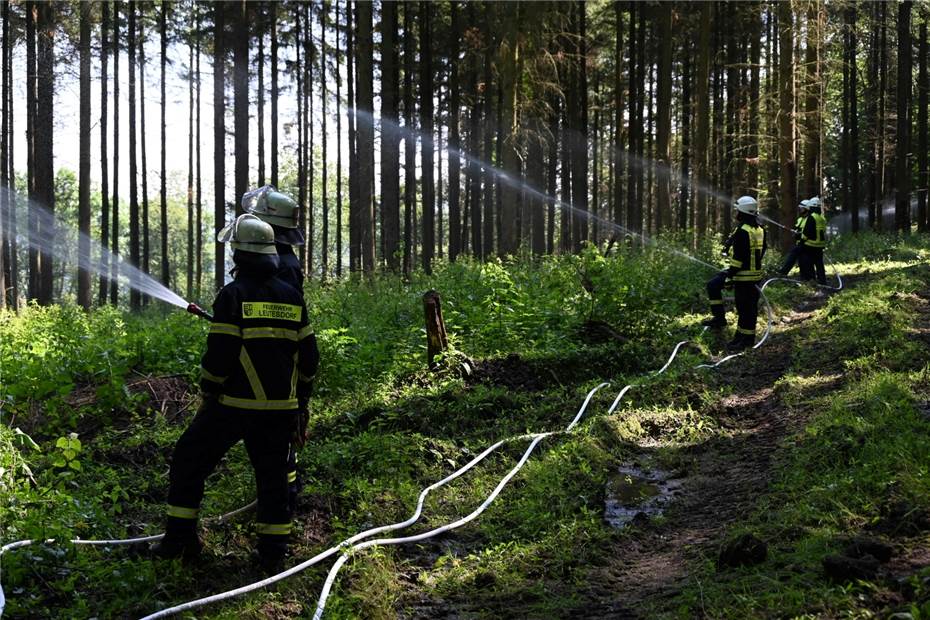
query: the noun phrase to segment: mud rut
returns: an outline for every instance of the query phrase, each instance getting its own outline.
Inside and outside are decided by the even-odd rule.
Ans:
[[[619,538],[604,552],[605,564],[591,567],[580,587],[569,584],[546,583],[547,587],[574,597],[577,605],[554,615],[561,617],[623,620],[648,617],[692,580],[688,567],[702,558],[714,558],[730,526],[752,510],[769,485],[780,453],[780,442],[802,428],[809,414],[805,406],[787,407],[773,386],[790,369],[796,339],[805,331],[814,312],[825,304],[830,294],[815,296],[809,293],[790,312],[775,319],[773,339],[757,351],[720,368],[720,381],[733,387],[733,392],[704,411],[715,419],[723,432],[706,442],[684,449],[681,460],[688,463],[682,489],[666,511],[662,524],[639,524],[627,535]],[[400,601],[400,618],[538,617],[517,601],[487,600],[474,606],[465,601],[418,600],[414,594]],[[919,294],[917,329],[919,336],[930,343],[930,290]],[[817,368],[828,379],[817,387],[818,392],[835,389],[843,383],[841,360],[835,360],[835,368]],[[930,564],[930,553],[916,551],[893,562],[904,571]],[[855,286],[863,277],[847,278],[847,286]]]

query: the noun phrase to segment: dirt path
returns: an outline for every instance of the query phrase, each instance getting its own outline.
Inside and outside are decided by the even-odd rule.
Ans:
[[[584,598],[590,602],[585,608],[586,618],[642,618],[644,606],[662,608],[662,602],[679,591],[689,578],[688,565],[701,556],[714,556],[730,525],[754,507],[758,496],[768,487],[781,440],[801,427],[806,414],[785,406],[772,386],[789,369],[796,332],[827,299],[823,297],[801,302],[796,310],[781,318],[771,341],[751,355],[736,359],[721,368],[721,380],[734,388],[733,394],[715,404],[711,414],[726,431],[710,441],[691,447],[686,453],[693,461],[681,494],[666,513],[667,518],[660,526],[646,525],[618,541],[605,555],[614,560],[591,571]]]

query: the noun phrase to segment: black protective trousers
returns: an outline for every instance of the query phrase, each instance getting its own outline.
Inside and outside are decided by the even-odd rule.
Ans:
[[[756,282],[734,282],[734,288],[735,304],[738,315],[737,333],[742,335],[749,336],[754,335],[758,316],[758,307],[760,291]]]
[[[196,415],[175,446],[170,472],[169,505],[198,510],[203,497],[205,480],[214,470],[222,458],[239,440],[243,441],[255,474],[258,501],[257,518],[260,541],[259,551],[265,546],[280,548],[286,547],[290,525],[290,513],[288,505],[288,464],[289,448],[297,418],[295,411],[256,411],[226,408],[216,402],[204,406]]]
[[[824,249],[811,247],[804,245],[802,248],[799,260],[802,280],[807,280],[814,279],[816,274],[816,281],[821,284],[826,284],[826,277],[824,261],[823,257]]]

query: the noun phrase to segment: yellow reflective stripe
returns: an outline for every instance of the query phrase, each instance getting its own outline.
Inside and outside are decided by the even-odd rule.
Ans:
[[[755,330],[748,329],[742,328],[738,328],[737,331],[738,333],[746,335],[753,335],[755,334]]]
[[[218,334],[229,335],[237,337],[241,337],[241,331],[239,327],[235,325],[226,323],[211,323],[209,330],[209,334]]]
[[[298,341],[302,340],[307,337],[313,334],[313,329],[308,325],[300,329],[297,337]]]
[[[297,359],[298,355],[296,351],[295,351],[292,362],[293,362],[292,374],[291,377],[289,398],[296,398],[297,393],[296,393],[298,374]]]
[[[742,261],[737,259],[730,259],[729,264],[730,266],[735,267],[741,267],[742,265]]]
[[[289,483],[296,482],[297,475],[297,471],[289,471],[287,475],[287,480]]]
[[[226,379],[228,377],[222,377],[214,375],[201,366],[200,369],[201,378],[210,381],[222,384]]]
[[[176,506],[168,504],[167,509],[167,516],[186,519],[196,519],[200,509]]]
[[[219,398],[219,402],[227,406],[235,408],[261,410],[292,410],[298,408],[298,402],[296,398],[292,399],[278,400],[264,400],[235,397],[223,394]]]
[[[276,524],[260,523],[256,523],[258,533],[266,535],[287,535],[291,533],[292,527],[291,523]]]
[[[741,271],[734,275],[732,278],[733,281],[756,281],[762,278],[762,271]]]
[[[256,370],[249,356],[245,346],[241,346],[239,360],[244,370],[254,395],[257,400],[266,400],[266,395]]]
[[[301,306],[281,303],[263,302],[242,302],[242,315],[243,319],[274,319],[287,320],[297,322],[301,321],[301,315],[302,311]]]
[[[266,338],[285,339],[294,341],[298,340],[298,332],[294,330],[282,328],[270,327],[258,327],[254,328],[242,328],[242,339]]]
[[[723,303],[724,303],[722,299],[711,299],[710,301],[710,305],[723,305]]]

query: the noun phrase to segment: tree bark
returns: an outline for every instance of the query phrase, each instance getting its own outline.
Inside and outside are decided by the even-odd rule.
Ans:
[[[805,111],[804,119],[805,133],[804,166],[804,177],[805,195],[810,196],[820,195],[820,181],[818,173],[821,146],[820,141],[820,103],[821,99],[820,56],[820,45],[821,29],[818,3],[810,3],[808,7],[807,20],[807,34],[805,58],[806,72]]]
[[[520,160],[516,143],[517,137],[517,84],[519,80],[517,69],[519,55],[518,36],[519,3],[507,3],[501,5],[499,14],[504,35],[499,48],[498,66],[502,101],[502,169],[509,179],[520,179]],[[517,253],[519,244],[519,238],[517,228],[517,210],[518,192],[512,181],[504,180],[501,183],[501,233],[498,250],[501,257]]]
[[[343,232],[342,228],[343,196],[342,155],[342,112],[337,108],[336,112],[337,136],[336,195],[336,277],[341,279],[343,268]],[[338,31],[339,15],[339,3],[335,2],[336,41],[336,100],[341,102],[341,66],[340,39]]]
[[[45,213],[41,217],[39,234],[45,243],[53,243],[55,237],[54,226],[55,198],[53,152],[53,138],[54,66],[54,48],[56,27],[55,20],[56,9],[51,3],[39,3],[37,13],[37,41],[35,151],[36,196]],[[53,300],[53,262],[51,252],[44,248],[40,255],[41,271],[41,279],[38,298],[39,304],[50,305]]]
[[[413,31],[413,12],[415,5],[412,1],[403,4],[404,16],[404,80],[403,84],[404,98],[404,127],[405,131],[404,150],[404,227],[403,272],[405,276],[409,276],[413,267],[413,217],[416,181],[415,172],[415,98],[413,77],[415,56],[415,41]]]
[[[362,267],[365,273],[372,273],[375,268],[375,250],[373,174],[374,157],[373,148],[374,143],[373,106],[373,65],[374,61],[372,31],[372,5],[366,2],[356,3],[358,24],[357,57],[357,91],[359,116],[360,120],[357,127],[358,153],[358,194],[360,238]]]
[[[750,16],[751,21],[750,38],[750,81],[748,131],[748,160],[747,187],[749,192],[755,197],[759,197],[759,190],[760,124],[759,120],[760,80],[761,52],[762,25],[760,18],[760,4],[753,4]]]
[[[322,93],[322,111],[320,125],[321,143],[321,185],[322,215],[323,219],[321,229],[322,236],[321,259],[321,281],[325,281],[329,273],[329,213],[327,144],[328,140],[328,104],[327,79],[326,18],[328,14],[328,8],[325,1],[320,8],[320,82]]]
[[[9,42],[9,3],[5,1],[2,5],[2,43],[0,47],[0,95],[2,95],[2,103],[0,125],[0,309],[7,307],[7,283],[13,279],[10,269],[10,252],[15,252],[16,238],[9,235],[11,210],[10,205],[10,182],[8,160],[8,150],[10,144],[8,126],[9,111],[7,93],[8,86]],[[82,40],[81,51],[83,55],[84,47]],[[81,67],[82,71],[84,67],[83,61]],[[82,78],[82,89],[84,81]]]
[[[226,223],[225,182],[225,76],[226,51],[225,28],[225,3],[214,3],[214,62],[213,83],[214,115],[214,155],[213,159],[215,192],[214,197],[214,237]],[[214,286],[217,291],[225,284],[225,245],[217,242],[214,245]]]
[[[38,207],[35,179],[36,175],[35,145],[36,139],[36,53],[37,2],[27,1],[25,5],[27,61],[26,75],[27,79],[26,91],[27,145],[27,174],[28,216],[29,254],[27,295],[29,300],[36,300],[40,297],[41,289],[40,274],[41,264],[40,253],[36,246],[40,236],[39,223],[40,217]]]
[[[144,30],[144,17],[145,3],[139,2],[139,14],[137,24],[139,28],[137,42],[139,62],[140,139],[141,169],[142,167],[141,182],[142,197],[141,208],[141,271],[146,274],[150,274],[150,227],[149,223],[148,174],[146,136],[145,87],[146,79],[145,75]],[[143,307],[148,304],[150,298],[146,295],[142,295],[141,299]],[[167,235],[167,225],[163,229]]]
[[[347,95],[348,101],[347,110],[348,153],[349,165],[349,245],[350,271],[357,271],[361,269],[361,247],[359,214],[360,210],[358,194],[359,170],[357,151],[356,128],[355,72],[354,68],[356,49],[353,36],[354,28],[353,4],[352,0],[348,0],[346,6],[346,33]]]
[[[130,266],[138,268],[140,264],[140,225],[138,194],[136,103],[136,4],[134,0],[130,0],[127,7],[128,15],[128,67],[129,79],[128,83],[129,161],[129,240]],[[141,307],[141,294],[138,289],[139,284],[138,271],[132,270],[130,281],[130,309],[137,312]]]
[[[434,365],[435,357],[448,348],[447,337],[441,310],[441,298],[437,291],[432,290],[426,292],[423,296],[423,304],[426,324],[428,364],[431,369]]]
[[[165,286],[169,285],[170,268],[168,254],[167,178],[166,161],[166,110],[167,106],[166,91],[167,37],[167,13],[170,6],[163,0],[159,14],[160,46],[160,91],[161,99],[160,122],[160,167],[161,171],[160,190],[160,235],[161,257],[161,281]],[[147,175],[147,167],[142,173]]]
[[[623,155],[623,137],[621,128],[623,124],[623,111],[624,107],[622,78],[623,72],[623,44],[622,35],[623,31],[622,6],[621,0],[614,0],[615,36],[614,61],[614,135],[615,139],[612,145],[613,153],[613,222],[622,226],[625,222],[625,211],[623,201],[623,171],[626,159]],[[613,237],[617,233],[612,233]]]
[[[898,231],[909,234],[911,227],[910,202],[911,174],[910,154],[911,130],[912,50],[910,30],[912,0],[903,0],[898,6],[898,33],[897,114],[896,155],[896,183],[895,224]]]
[[[656,206],[657,212],[657,231],[663,231],[669,227],[672,219],[671,206],[671,161],[670,144],[671,122],[672,68],[672,4],[670,0],[658,5],[658,42],[660,46],[660,55],[657,73],[657,119],[656,156],[658,167],[657,181],[658,181]]]
[[[257,87],[256,91],[257,101],[257,115],[256,119],[257,131],[258,186],[262,188],[266,183],[265,152],[265,84],[264,80],[265,70],[265,27],[263,6],[255,13],[261,16],[257,24],[257,33],[258,47],[256,64],[257,76]],[[325,106],[326,99],[324,91],[323,102]],[[321,21],[325,12],[321,10]],[[325,38],[325,28],[323,32]]]
[[[9,272],[6,283],[9,288],[8,305],[18,312],[19,306],[19,265],[17,244],[18,228],[16,183],[14,165],[14,129],[12,71],[12,54],[13,44],[11,38],[10,7],[8,2],[3,4],[5,49],[6,58],[4,87],[0,94],[3,98],[6,121],[6,132],[4,138],[6,142],[6,166],[4,170],[8,183],[3,191],[7,194],[8,215],[7,220],[8,250],[8,260],[5,266]]]
[[[573,124],[574,145],[572,167],[572,205],[578,215],[573,226],[572,235],[574,252],[580,251],[589,237],[588,176],[588,105],[586,7],[584,0],[578,0],[575,4],[575,20],[577,31],[575,40],[574,95],[573,99],[575,104]]]
[[[196,299],[201,299],[201,288],[203,281],[203,267],[202,263],[203,251],[202,227],[203,211],[201,142],[201,73],[200,69],[201,47],[201,34],[199,5],[195,4],[195,28],[196,32],[195,43],[195,58],[196,118],[195,122],[196,128],[195,144],[196,148],[195,178],[196,194],[196,238],[195,242],[196,250],[195,283],[194,290]]]
[[[422,267],[425,273],[431,273],[435,244],[435,215],[434,155],[433,132],[434,128],[433,109],[433,80],[431,27],[432,7],[430,2],[421,1],[419,5],[420,21],[420,126],[422,131],[421,152],[422,243],[421,258]]]
[[[195,95],[194,72],[194,10],[190,14],[189,35],[188,44],[189,48],[188,103],[188,165],[187,190],[187,251],[186,274],[186,298],[194,301],[194,279],[195,261],[194,234],[195,222],[194,199],[194,111]],[[165,153],[165,142],[163,138],[162,145],[162,153]]]
[[[928,92],[930,85],[928,78],[927,63],[928,59],[927,20],[926,16],[920,25],[919,36],[917,130],[918,145],[917,150],[918,180],[918,232],[927,232],[930,225],[927,209],[928,173]]]
[[[398,120],[398,83],[399,79],[397,45],[398,17],[396,3],[385,2],[382,11],[382,38],[381,139],[381,199],[383,251],[388,268],[395,273],[400,270],[400,213],[399,176],[400,172]]]
[[[80,40],[79,49],[80,62],[79,77],[80,86],[79,135],[79,238],[78,261],[79,265],[77,302],[86,310],[91,308],[91,272],[87,269],[90,265],[90,228],[91,216],[90,193],[90,118],[91,114],[90,63],[91,26],[90,21],[91,5],[84,3],[79,6],[80,15],[79,36]],[[0,281],[0,308],[5,304],[2,299],[4,286]],[[6,161],[2,161],[0,168],[5,168]],[[4,116],[3,129],[5,134],[6,124]],[[6,178],[2,182],[6,186]]]
[[[711,4],[705,2],[700,5],[700,17],[695,100],[696,130],[694,144],[694,177],[700,186],[709,185],[708,164],[709,107],[710,41],[710,24]],[[696,198],[696,229],[695,244],[703,238],[707,230],[708,214],[706,193],[698,190]]]
[[[690,38],[686,36],[683,43],[681,106],[681,180],[679,187],[679,199],[678,228],[681,232],[694,227],[693,214],[691,209],[693,192],[691,190],[692,124],[693,107],[692,100],[692,48]]]
[[[279,183],[278,170],[278,100],[279,96],[278,53],[277,8],[277,2],[269,2],[270,15],[269,20],[270,24],[271,86],[271,142],[270,147],[271,159],[270,166],[271,184],[277,188]]]
[[[461,147],[459,128],[460,104],[459,64],[461,25],[459,17],[459,5],[457,0],[451,0],[450,4],[451,20],[451,45],[449,62],[450,66],[449,86],[450,90],[449,109],[449,217],[449,261],[454,262],[462,249],[462,220],[460,200],[460,162],[459,151]]]
[[[241,198],[249,189],[249,45],[250,41],[249,32],[250,11],[245,0],[239,0],[234,6],[235,13],[233,54],[234,124],[234,147],[235,153],[234,168],[234,178],[235,192],[233,198],[236,217],[242,213]]]
[[[119,68],[120,46],[119,40],[120,32],[120,19],[119,12],[120,4],[118,0],[114,0],[113,5],[113,110],[113,178],[112,223],[111,241],[112,245],[110,280],[110,304],[116,306],[118,302],[119,246],[119,125],[120,98],[119,93]]]
[[[850,67],[848,100],[849,104],[849,135],[848,166],[850,191],[853,198],[851,202],[851,228],[853,233],[858,233],[860,227],[859,214],[860,209],[859,190],[859,152],[858,129],[858,98],[857,77],[858,73],[856,56],[857,50],[856,22],[857,16],[855,2],[847,8],[850,43],[849,48],[849,55],[847,63]]]
[[[779,27],[779,39],[780,55],[778,71],[779,75],[779,138],[781,218],[783,225],[790,227],[793,223],[797,201],[796,194],[796,163],[794,143],[794,116],[793,33],[793,17],[791,3],[785,2],[777,4]],[[781,246],[785,251],[789,250],[793,241],[790,235],[782,235]]]

